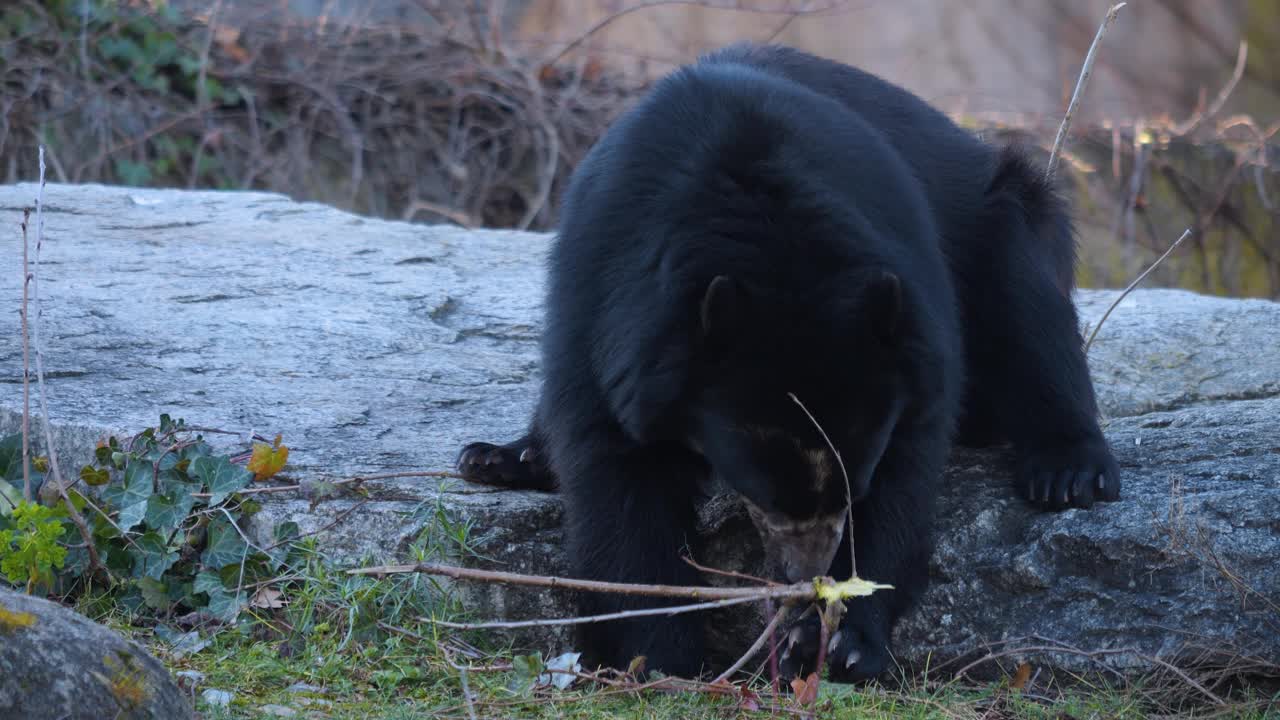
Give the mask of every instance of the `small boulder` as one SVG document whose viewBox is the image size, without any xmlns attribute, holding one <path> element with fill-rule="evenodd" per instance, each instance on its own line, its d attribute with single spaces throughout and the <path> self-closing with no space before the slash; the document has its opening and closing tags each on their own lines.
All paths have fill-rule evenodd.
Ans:
<svg viewBox="0 0 1280 720">
<path fill-rule="evenodd" d="M 137 644 L 67 608 L 46 600 L 0 587 L 0 717 L 9 720 L 98 720 L 105 717 L 121 720 L 182 720 L 194 717 L 192 707 L 163 665 Z"/>
</svg>

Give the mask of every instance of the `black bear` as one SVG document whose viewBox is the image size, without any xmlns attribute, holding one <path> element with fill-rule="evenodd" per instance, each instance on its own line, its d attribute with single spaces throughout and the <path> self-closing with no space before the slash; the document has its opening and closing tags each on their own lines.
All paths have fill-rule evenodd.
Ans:
<svg viewBox="0 0 1280 720">
<path fill-rule="evenodd" d="M 828 653 L 830 677 L 850 682 L 875 676 L 887 668 L 893 625 L 926 588 L 935 496 L 951 443 L 1013 443 L 1018 490 L 1031 502 L 1050 511 L 1119 499 L 1119 470 L 1101 431 L 1072 299 L 1075 240 L 1066 207 L 1040 171 L 1014 149 L 989 146 L 911 93 L 857 69 L 778 45 L 735 44 L 705 55 L 661 80 L 608 130 L 574 172 L 550 257 L 540 399 L 527 435 L 507 444 L 471 443 L 459 453 L 459 469 L 472 480 L 563 492 L 567 554 L 577 577 L 626 582 L 698 584 L 701 578 L 680 556 L 695 540 L 695 495 L 710 476 L 737 490 L 761 532 L 774 574 L 785 581 L 850 576 L 849 544 L 843 520 L 851 493 L 858 576 L 895 587 L 851 602 Z M 582 625 L 579 639 L 584 661 L 621 669 L 643 654 L 648 668 L 688 676 L 703 667 L 703 634 L 696 613 Z M 816 619 L 791 629 L 783 674 L 808 673 L 816 656 Z M 653 600 L 591 595 L 580 609 L 593 614 L 652 604 Z"/>
</svg>

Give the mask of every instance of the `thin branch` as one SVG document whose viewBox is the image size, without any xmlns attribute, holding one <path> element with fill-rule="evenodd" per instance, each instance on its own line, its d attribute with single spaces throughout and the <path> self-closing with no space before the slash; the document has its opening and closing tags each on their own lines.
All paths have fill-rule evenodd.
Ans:
<svg viewBox="0 0 1280 720">
<path fill-rule="evenodd" d="M 746 598 L 754 600 L 768 599 L 781 600 L 812 600 L 817 596 L 815 582 L 803 582 L 790 585 L 757 588 L 661 585 L 624 583 L 566 578 L 464 568 L 430 563 L 375 566 L 348 570 L 347 574 L 362 575 L 384 575 L 416 572 L 459 579 L 513 585 L 659 597 L 679 597 L 703 600 L 716 600 Z"/>
<path fill-rule="evenodd" d="M 1171 131 L 1176 135 L 1185 135 L 1199 128 L 1204 121 L 1216 115 L 1223 107 L 1242 78 L 1247 63 L 1248 49 L 1247 40 L 1242 39 L 1239 45 L 1236 63 L 1231 77 L 1228 82 L 1219 92 L 1209 107 L 1204 111 L 1196 114 L 1185 122 L 1174 127 Z"/>
<path fill-rule="evenodd" d="M 35 321 L 31 327 L 33 344 L 35 348 L 38 390 L 44 437 L 54 484 L 68 512 L 70 518 L 79 531 L 85 543 L 89 561 L 91 575 L 98 570 L 107 570 L 101 562 L 91 533 L 83 517 L 71 501 L 61 474 L 51 429 L 44 379 L 43 352 L 40 336 L 42 314 L 39 295 L 39 269 L 43 238 L 43 191 L 46 183 L 45 174 L 46 170 L 43 144 L 39 148 L 39 182 L 36 201 L 36 247 L 34 268 L 31 274 L 31 299 L 35 309 Z"/>
<path fill-rule="evenodd" d="M 546 627 L 585 624 L 640 617 L 671 615 L 721 608 L 759 601 L 759 597 L 744 597 L 724 599 L 701 603 L 621 611 L 603 614 L 566 618 L 539 619 L 518 621 L 500 621 L 473 623 L 463 623 L 440 620 L 423 617 L 418 620 L 454 629 L 465 630 L 494 629 L 512 629 L 532 627 Z"/>
<path fill-rule="evenodd" d="M 694 560 L 688 556 L 682 556 L 682 560 L 694 568 L 704 573 L 744 580 L 758 583 L 765 586 L 777 586 L 781 584 L 775 581 L 748 574 L 735 571 L 730 571 L 704 566 Z"/>
<path fill-rule="evenodd" d="M 1131 283 L 1109 307 L 1094 327 L 1085 345 L 1085 352 L 1087 353 L 1097 335 L 1098 331 L 1114 309 L 1134 288 L 1166 258 L 1187 238 L 1193 233 L 1189 227 L 1165 252 Z"/>
<path fill-rule="evenodd" d="M 687 5 L 706 9 L 766 15 L 784 15 L 792 17 L 819 14 L 840 8 L 845 3 L 839 2 L 815 8 L 800 9 L 786 8 L 752 8 L 739 5 L 711 5 L 703 0 L 649 0 L 620 10 L 596 22 L 571 41 L 545 65 L 552 66 L 557 64 L 569 54 L 607 26 L 627 15 L 654 7 Z"/>
<path fill-rule="evenodd" d="M 29 246 L 28 235 L 29 209 L 24 209 L 22 225 L 23 257 L 22 263 L 23 283 L 22 307 L 20 316 L 21 322 L 23 361 L 23 387 L 22 452 L 24 491 L 24 498 L 28 503 L 33 499 L 30 474 L 30 447 L 29 432 L 30 398 L 29 386 L 30 372 L 28 329 L 28 289 L 33 275 L 29 274 L 28 253 Z"/>
<path fill-rule="evenodd" d="M 791 398 L 802 410 L 818 430 L 833 453 L 838 464 L 845 483 L 846 491 L 846 512 L 848 524 L 848 541 L 850 548 L 851 577 L 857 578 L 856 554 L 854 544 L 854 526 L 851 485 L 841 455 L 829 438 L 825 431 L 815 418 L 794 393 L 787 393 Z"/>
<path fill-rule="evenodd" d="M 407 471 L 400 472 L 358 476 L 337 480 L 330 483 L 335 486 L 340 486 L 363 483 L 368 481 L 398 478 L 420 477 L 433 478 L 466 479 L 458 473 L 446 471 Z M 236 494 L 244 496 L 262 494 L 269 494 L 302 490 L 304 485 L 298 484 L 287 485 L 262 487 L 240 490 Z M 212 493 L 193 493 L 191 497 L 200 498 L 212 497 Z"/>
<path fill-rule="evenodd" d="M 740 658 L 714 680 L 713 684 L 728 680 L 733 674 L 740 670 L 763 646 L 766 642 L 770 640 L 785 616 L 789 608 L 785 604 L 780 606 L 764 629 L 755 641 Z"/>
<path fill-rule="evenodd" d="M 1071 99 L 1059 129 L 1051 152 L 1048 161 L 1046 172 L 1046 179 L 1052 180 L 1055 173 L 1058 159 L 1061 153 L 1072 118 L 1079 104 L 1085 86 L 1091 74 L 1097 51 L 1101 40 L 1106 31 L 1115 19 L 1120 9 L 1125 6 L 1125 2 L 1115 4 L 1108 10 L 1106 16 L 1098 29 L 1094 39 L 1087 53 Z"/>
</svg>

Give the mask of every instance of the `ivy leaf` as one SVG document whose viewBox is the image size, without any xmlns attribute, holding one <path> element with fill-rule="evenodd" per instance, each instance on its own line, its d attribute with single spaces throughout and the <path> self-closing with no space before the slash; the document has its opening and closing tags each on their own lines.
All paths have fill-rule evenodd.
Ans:
<svg viewBox="0 0 1280 720">
<path fill-rule="evenodd" d="M 86 548 L 76 547 L 69 549 L 65 558 L 63 568 L 63 572 L 72 577 L 80 577 L 88 571 L 89 567 L 89 555 Z"/>
<path fill-rule="evenodd" d="M 246 557 L 247 546 L 236 529 L 226 520 L 221 518 L 210 524 L 208 544 L 201 557 L 201 561 L 205 566 L 215 569 L 220 569 L 226 566 L 239 563 Z"/>
<path fill-rule="evenodd" d="M 121 529 L 127 532 L 131 530 L 144 520 L 148 506 L 148 501 L 143 501 L 125 507 L 120 510 L 116 520 Z"/>
<path fill-rule="evenodd" d="M 195 593 L 205 593 L 208 598 L 207 610 L 213 615 L 225 621 L 232 621 L 247 602 L 244 592 L 233 594 L 227 590 L 221 579 L 216 574 L 209 572 L 201 572 L 196 577 L 191 590 Z"/>
<path fill-rule="evenodd" d="M 301 534 L 300 529 L 297 523 L 293 521 L 286 521 L 275 526 L 273 533 L 273 539 L 278 543 L 284 544 L 292 542 L 298 539 Z"/>
<path fill-rule="evenodd" d="M 21 432 L 17 432 L 0 439 L 0 480 L 8 481 L 12 486 L 21 490 L 23 485 L 23 467 L 21 447 Z M 38 492 L 44 481 L 45 473 L 39 466 L 38 458 L 32 457 L 28 459 L 33 494 Z"/>
<path fill-rule="evenodd" d="M 209 593 L 210 600 L 207 608 L 209 612 L 217 618 L 226 622 L 234 620 L 241 610 L 247 603 L 245 593 L 241 592 L 234 595 L 224 589 Z"/>
<path fill-rule="evenodd" d="M 200 457 L 207 457 L 211 455 L 212 451 L 209 445 L 204 442 L 199 442 L 186 446 L 179 451 L 179 455 L 182 460 L 193 461 Z"/>
<path fill-rule="evenodd" d="M 183 483 L 174 483 L 175 487 L 168 493 L 152 495 L 146 503 L 145 521 L 150 529 L 163 531 L 167 534 L 178 528 L 187 517 L 195 503 L 189 484 Z M 180 487 L 187 484 L 187 488 Z"/>
<path fill-rule="evenodd" d="M 274 441 L 274 446 L 259 442 L 254 443 L 251 459 L 247 465 L 247 469 L 253 472 L 255 481 L 262 481 L 271 477 L 277 473 L 283 468 L 287 461 L 289 450 L 287 446 L 281 445 L 282 436 L 278 434 Z"/>
<path fill-rule="evenodd" d="M 178 554 L 169 549 L 163 537 L 153 529 L 137 538 L 129 548 L 129 553 L 134 558 L 133 573 L 134 577 L 148 577 L 159 581 L 165 572 L 178 560 Z"/>
<path fill-rule="evenodd" d="M 215 573 L 207 572 L 201 572 L 195 578 L 193 586 L 193 592 L 200 593 L 210 593 L 225 589 L 221 580 Z"/>
<path fill-rule="evenodd" d="M 163 610 L 169 607 L 170 601 L 167 585 L 161 581 L 148 577 L 142 577 L 137 584 L 145 604 L 152 609 Z"/>
<path fill-rule="evenodd" d="M 172 468 L 179 462 L 180 458 L 176 452 L 167 452 L 166 448 L 157 447 L 153 448 L 146 454 L 144 459 L 156 466 L 161 473 Z"/>
<path fill-rule="evenodd" d="M 296 522 L 289 521 L 276 525 L 273 532 L 274 546 L 267 552 L 270 557 L 272 571 L 277 571 L 284 566 L 289 556 L 294 549 L 293 545 L 301 535 L 299 527 Z"/>
<path fill-rule="evenodd" d="M 100 468 L 96 468 L 86 464 L 81 469 L 79 475 L 82 480 L 89 486 L 98 486 L 105 485 L 110 479 L 108 471 Z"/>
<path fill-rule="evenodd" d="M 108 486 L 103 492 L 103 498 L 120 511 L 116 522 L 123 531 L 127 532 L 141 522 L 145 516 L 148 498 L 154 493 L 153 478 L 153 469 L 150 464 L 136 459 L 129 461 L 125 469 L 123 479 L 121 483 Z"/>
<path fill-rule="evenodd" d="M 246 487 L 252 478 L 252 474 L 244 468 L 233 464 L 225 457 L 199 457 L 192 462 L 191 467 L 194 474 L 207 488 L 211 495 L 208 502 L 211 507 L 221 503 L 231 494 Z"/>
<path fill-rule="evenodd" d="M 531 654 L 514 656 L 512 662 L 515 677 L 508 684 L 508 689 L 521 694 L 525 693 L 537 682 L 538 676 L 544 671 L 544 665 L 540 651 Z"/>
</svg>

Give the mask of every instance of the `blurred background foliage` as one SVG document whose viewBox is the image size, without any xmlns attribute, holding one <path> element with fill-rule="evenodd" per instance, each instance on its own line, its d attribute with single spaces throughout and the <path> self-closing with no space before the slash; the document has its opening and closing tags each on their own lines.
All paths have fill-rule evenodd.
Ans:
<svg viewBox="0 0 1280 720">
<path fill-rule="evenodd" d="M 35 179 L 38 144 L 47 148 L 50 180 L 169 187 L 268 190 L 380 217 L 480 227 L 554 228 L 559 195 L 572 169 L 604 128 L 660 74 L 706 50 L 738 39 L 775 40 L 854 63 L 914 90 L 976 131 L 999 141 L 1020 141 L 1047 153 L 1089 43 L 1109 3 L 1006 0 L 491 0 L 9 0 L 0 7 L 0 167 L 5 183 Z M 1130 0 L 1106 38 L 1071 136 L 1061 176 L 1077 207 L 1081 239 L 1080 282 L 1086 286 L 1124 286 L 1189 227 L 1194 235 L 1145 282 L 1218 294 L 1280 298 L 1280 152 L 1274 148 L 1280 117 L 1280 3 L 1273 0 Z"/>
</svg>

